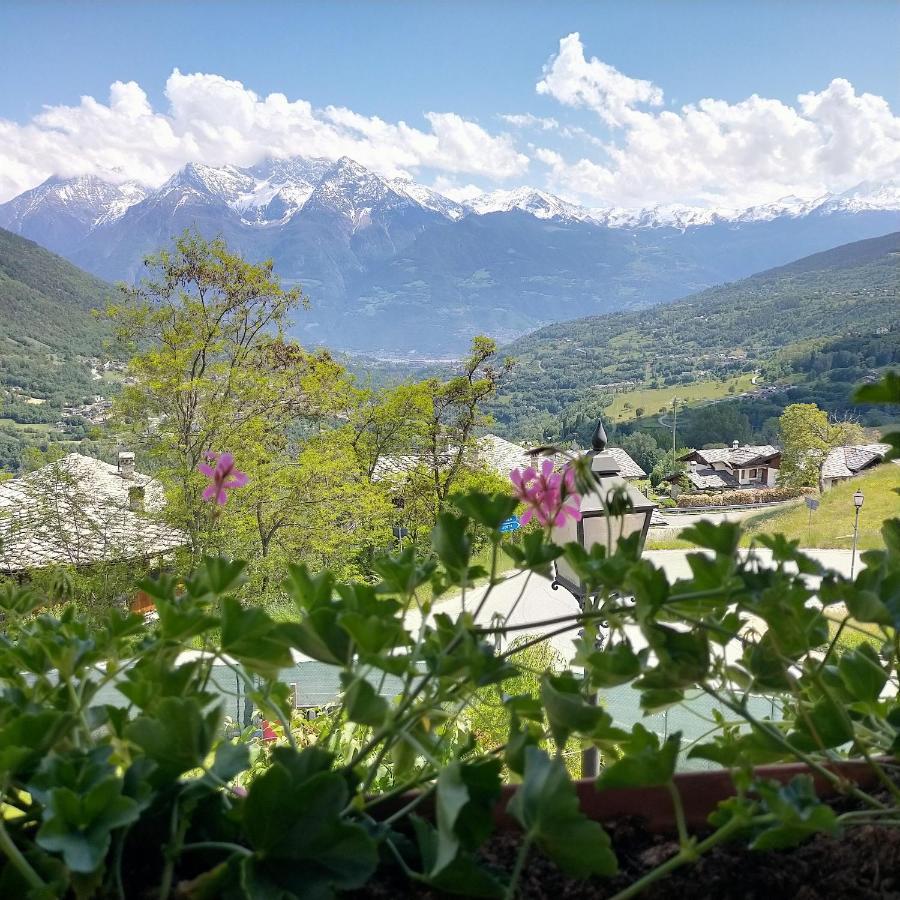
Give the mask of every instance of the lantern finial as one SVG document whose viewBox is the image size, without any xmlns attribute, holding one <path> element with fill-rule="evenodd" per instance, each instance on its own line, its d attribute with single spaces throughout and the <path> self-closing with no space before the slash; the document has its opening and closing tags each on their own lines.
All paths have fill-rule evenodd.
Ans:
<svg viewBox="0 0 900 900">
<path fill-rule="evenodd" d="M 601 419 L 598 419 L 598 422 L 593 434 L 591 444 L 594 451 L 599 453 L 606 449 L 608 439 Z"/>
</svg>

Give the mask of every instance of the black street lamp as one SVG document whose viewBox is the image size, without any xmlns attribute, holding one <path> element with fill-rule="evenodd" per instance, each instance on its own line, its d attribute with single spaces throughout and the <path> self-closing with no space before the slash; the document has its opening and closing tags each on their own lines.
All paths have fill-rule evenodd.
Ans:
<svg viewBox="0 0 900 900">
<path fill-rule="evenodd" d="M 859 516 L 864 500 L 864 495 L 859 489 L 854 493 L 853 498 L 855 509 L 855 517 L 851 560 L 850 579 L 854 577 L 858 535 Z"/>
<path fill-rule="evenodd" d="M 554 526 L 550 538 L 559 545 L 575 542 L 588 552 L 598 545 L 605 546 L 608 555 L 614 553 L 620 540 L 639 532 L 641 550 L 643 548 L 656 505 L 619 474 L 621 469 L 615 457 L 606 451 L 607 437 L 602 422 L 598 422 L 592 440 L 592 450 L 587 453 L 596 485 L 593 491 L 582 495 L 580 506 L 581 519 L 577 522 L 567 518 L 563 526 Z M 560 558 L 555 565 L 554 587 L 562 586 L 574 595 L 583 609 L 585 597 L 585 589 L 577 574 L 565 558 Z M 610 519 L 609 510 L 623 494 L 626 508 L 622 515 Z"/>
<path fill-rule="evenodd" d="M 553 527 L 550 537 L 559 546 L 575 542 L 589 553 L 597 545 L 604 546 L 608 555 L 614 553 L 620 540 L 639 533 L 641 551 L 644 546 L 656 505 L 619 474 L 621 469 L 615 457 L 606 451 L 607 437 L 601 421 L 599 420 L 592 439 L 592 449 L 587 454 L 595 484 L 593 491 L 583 493 L 580 504 L 581 519 L 577 522 L 567 518 L 564 525 Z M 583 612 L 590 599 L 585 586 L 564 556 L 554 563 L 553 589 L 563 586 L 574 596 Z M 599 756 L 596 747 L 590 747 L 582 752 L 582 775 L 586 778 L 597 776 L 599 767 Z M 623 509 L 621 513 L 610 516 L 611 509 Z M 596 695 L 592 695 L 592 702 L 596 702 Z"/>
</svg>

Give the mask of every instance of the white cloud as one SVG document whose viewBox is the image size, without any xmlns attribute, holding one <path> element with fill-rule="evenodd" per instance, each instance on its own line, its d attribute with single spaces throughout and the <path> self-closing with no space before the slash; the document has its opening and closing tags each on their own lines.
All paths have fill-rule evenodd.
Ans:
<svg viewBox="0 0 900 900">
<path fill-rule="evenodd" d="M 52 175 L 94 174 L 158 185 L 187 162 L 250 165 L 267 156 L 349 156 L 382 174 L 430 180 L 448 196 L 461 199 L 504 182 L 520 185 L 529 169 L 529 155 L 539 162 L 536 185 L 587 205 L 639 206 L 671 203 L 739 207 L 772 201 L 790 194 L 808 197 L 845 190 L 861 182 L 900 178 L 900 120 L 881 96 L 857 92 L 849 82 L 838 77 L 821 90 L 800 94 L 793 103 L 753 95 L 737 103 L 708 98 L 678 107 L 663 107 L 663 90 L 650 81 L 632 77 L 594 57 L 588 58 L 578 33 L 563 37 L 536 85 L 538 94 L 561 105 L 557 116 L 523 112 L 498 115 L 508 132 L 494 133 L 454 112 L 426 112 L 418 127 L 334 106 L 320 108 L 277 92 L 261 97 L 240 82 L 212 74 L 172 72 L 165 85 L 165 108 L 154 109 L 142 87 L 133 82 L 112 84 L 107 102 L 84 96 L 76 105 L 49 107 L 25 124 L 0 119 L 0 202 Z M 540 147 L 517 145 L 529 137 L 537 139 Z"/>
<path fill-rule="evenodd" d="M 432 189 L 441 194 L 458 203 L 464 203 L 469 200 L 476 198 L 484 193 L 484 189 L 472 183 L 464 184 L 457 183 L 454 179 L 443 176 L 437 177 L 432 185 Z"/>
<path fill-rule="evenodd" d="M 551 117 L 540 117 L 530 113 L 523 114 L 503 114 L 499 118 L 511 126 L 518 128 L 535 128 L 546 131 L 556 130 L 559 129 L 559 122 L 555 119 Z"/>
<path fill-rule="evenodd" d="M 640 104 L 661 105 L 663 101 L 663 92 L 650 81 L 632 78 L 596 58 L 586 59 L 580 36 L 577 31 L 560 40 L 559 53 L 551 58 L 544 68 L 544 78 L 536 84 L 537 93 L 552 97 L 564 105 L 575 107 L 586 107 L 593 110 L 611 125 L 622 125 L 633 114 L 635 106 Z"/>
<path fill-rule="evenodd" d="M 551 58 L 537 87 L 538 93 L 550 95 L 565 105 L 589 107 L 614 129 L 617 139 L 604 144 L 600 156 L 568 162 L 555 151 L 539 151 L 534 155 L 548 167 L 549 187 L 568 196 L 599 205 L 641 206 L 656 203 L 683 203 L 740 207 L 767 202 L 792 194 L 807 197 L 845 190 L 864 180 L 884 180 L 900 176 L 900 121 L 883 98 L 870 94 L 857 94 L 850 82 L 836 78 L 821 92 L 800 94 L 796 106 L 754 95 L 738 103 L 706 98 L 677 110 L 649 111 L 636 108 L 641 104 L 660 104 L 663 93 L 649 82 L 629 78 L 596 59 L 587 60 L 578 34 L 561 39 L 559 54 Z"/>
<path fill-rule="evenodd" d="M 112 84 L 108 104 L 85 95 L 78 105 L 49 107 L 26 125 L 0 119 L 0 200 L 5 200 L 53 175 L 91 174 L 134 179 L 156 186 L 186 162 L 197 161 L 212 165 L 250 165 L 265 157 L 301 155 L 335 158 L 346 155 L 387 176 L 410 175 L 423 168 L 500 180 L 524 174 L 529 158 L 518 150 L 511 135 L 492 133 L 454 113 L 426 112 L 427 129 L 416 128 L 402 121 L 393 123 L 337 107 L 317 109 L 304 99 L 290 100 L 280 92 L 261 97 L 240 82 L 209 74 L 184 74 L 175 69 L 166 82 L 167 110 L 153 110 L 143 89 L 134 82 Z"/>
</svg>

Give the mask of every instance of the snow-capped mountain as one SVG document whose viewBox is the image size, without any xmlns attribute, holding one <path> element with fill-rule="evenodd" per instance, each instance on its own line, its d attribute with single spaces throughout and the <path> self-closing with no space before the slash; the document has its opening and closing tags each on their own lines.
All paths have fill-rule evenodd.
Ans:
<svg viewBox="0 0 900 900">
<path fill-rule="evenodd" d="M 551 194 L 532 188 L 524 187 L 512 190 L 498 190 L 480 195 L 466 202 L 465 207 L 474 214 L 481 215 L 519 210 L 540 219 L 557 219 L 579 221 L 593 221 L 593 215 L 588 209 L 565 201 Z"/>
<path fill-rule="evenodd" d="M 303 208 L 333 212 L 353 222 L 355 226 L 361 224 L 377 210 L 385 210 L 410 205 L 411 199 L 408 195 L 399 193 L 384 179 L 347 157 L 342 157 L 327 170 L 305 203 Z"/>
<path fill-rule="evenodd" d="M 821 205 L 824 212 L 857 212 L 900 209 L 900 177 L 879 183 L 875 182 L 864 182 L 842 193 L 824 197 Z"/>
<path fill-rule="evenodd" d="M 406 196 L 424 208 L 437 212 L 448 219 L 455 220 L 462 218 L 467 213 L 467 208 L 462 204 L 456 202 L 432 189 L 407 179 L 395 178 L 388 183 L 398 193 Z"/>
<path fill-rule="evenodd" d="M 454 222 L 468 215 L 481 216 L 518 210 L 539 219 L 586 222 L 609 228 L 675 228 L 680 230 L 722 223 L 756 222 L 821 213 L 900 210 L 900 178 L 884 183 L 864 183 L 842 193 L 811 198 L 789 196 L 749 208 L 713 208 L 674 204 L 634 208 L 613 207 L 587 208 L 532 187 L 489 191 L 459 203 L 426 186 L 404 178 L 385 179 L 346 157 L 335 162 L 326 159 L 296 157 L 287 159 L 270 159 L 245 169 L 231 165 L 216 167 L 190 162 L 155 191 L 132 181 L 116 184 L 91 175 L 65 179 L 56 176 L 0 206 L 0 226 L 25 234 L 29 229 L 25 222 L 47 214 L 69 217 L 89 229 L 118 220 L 127 209 L 150 197 L 158 202 L 166 198 L 176 207 L 185 203 L 222 204 L 237 213 L 246 225 L 283 225 L 310 202 L 339 211 L 350 218 L 365 216 L 365 210 L 394 207 L 408 201 Z"/>
<path fill-rule="evenodd" d="M 128 208 L 146 197 L 148 189 L 134 182 L 115 184 L 93 176 L 81 176 L 65 179 L 54 176 L 32 189 L 0 206 L 0 227 L 32 238 L 38 242 L 57 250 L 75 245 L 99 223 L 112 221 L 121 216 Z"/>
<path fill-rule="evenodd" d="M 297 317 L 302 339 L 355 350 L 446 354 L 463 350 L 472 334 L 484 332 L 505 340 L 546 323 L 674 299 L 708 286 L 753 274 L 843 244 L 900 230 L 900 181 L 859 185 L 841 194 L 816 198 L 789 197 L 748 209 L 701 209 L 684 205 L 661 205 L 640 209 L 587 209 L 535 188 L 492 191 L 460 203 L 411 180 L 384 177 L 349 159 L 294 158 L 264 161 L 251 167 L 188 164 L 155 189 L 88 176 L 70 179 L 52 178 L 0 207 L 0 225 L 46 246 L 108 280 L 141 278 L 144 259 L 190 227 L 209 237 L 219 235 L 249 259 L 273 258 L 280 278 L 302 285 L 312 299 L 312 310 Z"/>
</svg>

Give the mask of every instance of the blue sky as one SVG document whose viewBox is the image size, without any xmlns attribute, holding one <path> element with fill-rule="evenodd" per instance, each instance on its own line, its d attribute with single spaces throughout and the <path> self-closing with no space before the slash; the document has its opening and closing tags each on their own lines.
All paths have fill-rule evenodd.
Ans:
<svg viewBox="0 0 900 900">
<path fill-rule="evenodd" d="M 262 151 L 284 155 L 294 144 L 255 119 L 275 114 L 260 107 L 237 140 L 229 143 L 210 82 L 181 84 L 181 111 L 173 110 L 171 74 L 219 76 L 263 100 L 275 92 L 316 109 L 339 108 L 346 114 L 328 114 L 327 134 L 304 127 L 297 131 L 296 146 L 326 155 L 360 147 L 361 162 L 392 175 L 403 174 L 450 191 L 535 184 L 584 203 L 634 204 L 651 202 L 746 203 L 773 199 L 780 191 L 805 193 L 846 188 L 860 176 L 878 179 L 896 174 L 896 112 L 900 110 L 900 65 L 896 60 L 900 4 L 893 2 L 621 2 L 422 2 L 293 3 L 256 2 L 7 2 L 0 8 L 0 166 L 0 201 L 52 170 L 64 174 L 115 169 L 153 183 L 193 153 L 213 164 L 245 164 Z M 103 117 L 83 108 L 83 95 L 108 106 L 113 82 L 134 83 L 172 134 L 160 136 L 143 109 L 144 134 L 129 147 L 121 117 L 109 126 L 119 155 L 101 146 Z M 539 94 L 536 87 L 562 40 L 575 32 L 579 42 L 568 44 L 571 65 Z M 860 166 L 852 141 L 835 149 L 834 132 L 868 132 L 878 158 Z M 187 135 L 187 117 L 203 120 L 210 108 L 218 141 Z M 378 136 L 350 115 L 411 128 L 415 134 Z M 796 122 L 780 110 L 741 107 L 754 95 L 796 112 Z M 691 119 L 681 111 L 706 97 L 725 103 Z M 790 155 L 782 173 L 772 173 L 765 161 Z M 70 111 L 49 122 L 39 120 L 47 106 Z M 883 99 L 890 113 L 860 100 L 865 94 Z M 800 95 L 823 95 L 807 110 L 797 104 Z M 656 166 L 653 153 L 683 162 Z M 639 183 L 648 164 L 654 169 L 646 188 Z M 683 177 L 696 161 L 706 169 Z M 681 120 L 659 119 L 667 110 Z M 734 146 L 711 150 L 717 140 Z M 429 113 L 454 117 L 431 121 Z M 790 166 L 800 170 L 791 184 Z"/>
</svg>

